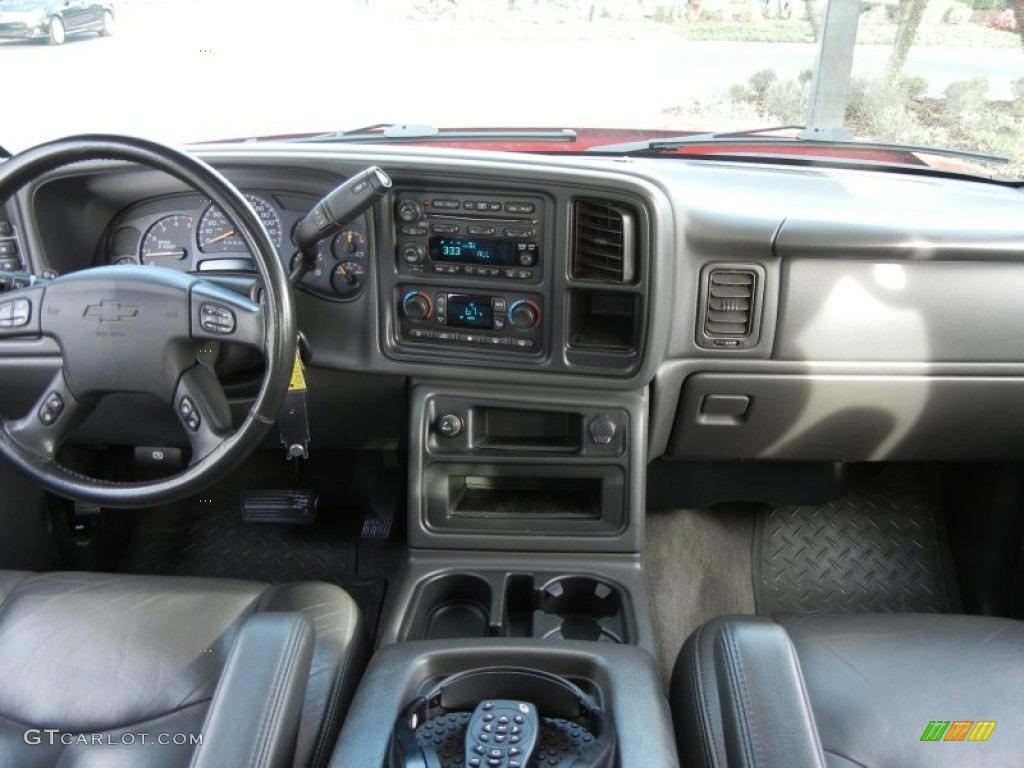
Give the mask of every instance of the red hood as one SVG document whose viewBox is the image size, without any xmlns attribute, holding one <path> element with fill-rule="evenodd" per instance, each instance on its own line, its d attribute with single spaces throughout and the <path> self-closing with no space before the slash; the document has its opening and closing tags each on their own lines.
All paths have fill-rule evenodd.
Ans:
<svg viewBox="0 0 1024 768">
<path fill-rule="evenodd" d="M 577 153 L 602 145 L 649 141 L 703 133 L 704 131 L 681 132 L 668 130 L 626 129 L 603 128 L 597 129 L 574 129 L 576 137 L 574 141 L 557 140 L 547 141 L 523 140 L 470 140 L 437 136 L 420 141 L 413 139 L 396 139 L 393 144 L 510 152 L 551 153 Z M 661 152 L 666 155 L 686 155 L 737 154 L 810 156 L 940 167 L 955 170 L 963 168 L 951 168 L 945 163 L 929 162 L 913 152 L 902 150 L 881 150 L 874 148 L 823 146 L 818 144 L 782 141 L 768 148 L 763 143 L 721 145 L 712 141 L 706 144 L 692 144 Z M 300 133 L 259 137 L 267 141 L 309 138 L 318 133 Z M 519 132 L 551 130 L 531 128 L 511 128 L 507 130 Z M 451 131 L 470 132 L 481 129 L 452 127 Z M 241 138 L 223 140 L 229 142 L 239 142 L 248 140 Z M 487 128 L 499 134 L 502 129 Z M 775 134 L 783 139 L 787 137 L 783 134 Z M 380 143 L 390 143 L 382 138 Z"/>
</svg>

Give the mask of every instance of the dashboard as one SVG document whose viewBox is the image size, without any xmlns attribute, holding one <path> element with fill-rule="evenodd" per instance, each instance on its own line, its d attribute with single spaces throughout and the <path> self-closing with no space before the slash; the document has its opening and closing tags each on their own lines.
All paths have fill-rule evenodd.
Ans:
<svg viewBox="0 0 1024 768">
<path fill-rule="evenodd" d="M 301 280 L 296 300 L 311 379 L 311 408 L 322 439 L 397 446 L 407 442 L 407 388 L 428 383 L 519 390 L 538 400 L 641 398 L 645 458 L 853 460 L 1024 456 L 1024 304 L 1018 300 L 1024 288 L 1024 200 L 1020 189 L 949 177 L 727 161 L 519 155 L 409 147 L 309 147 L 282 143 L 194 147 L 244 192 L 288 266 L 297 257 L 292 231 L 318 200 L 351 175 L 375 164 L 392 176 L 393 188 L 378 204 L 319 247 L 315 268 Z M 196 273 L 258 297 L 250 256 L 222 212 L 173 179 L 119 163 L 93 163 L 52 172 L 9 202 L 10 240 L 31 269 L 68 272 L 101 264 L 139 263 Z M 238 363 L 233 397 L 245 402 L 244 367 Z M 52 351 L 36 346 L 40 361 Z"/>
</svg>

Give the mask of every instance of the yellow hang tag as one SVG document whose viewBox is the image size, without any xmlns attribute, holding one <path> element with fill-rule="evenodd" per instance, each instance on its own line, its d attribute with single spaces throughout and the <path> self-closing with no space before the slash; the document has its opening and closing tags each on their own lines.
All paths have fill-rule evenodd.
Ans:
<svg viewBox="0 0 1024 768">
<path fill-rule="evenodd" d="M 296 352 L 294 364 L 289 386 L 289 391 L 304 391 L 307 389 L 305 379 L 303 373 L 303 368 L 299 354 Z"/>
</svg>

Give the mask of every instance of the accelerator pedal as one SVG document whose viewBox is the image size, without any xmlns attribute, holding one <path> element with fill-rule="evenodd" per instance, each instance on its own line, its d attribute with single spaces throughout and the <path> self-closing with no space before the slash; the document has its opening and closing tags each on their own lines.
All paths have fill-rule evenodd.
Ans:
<svg viewBox="0 0 1024 768">
<path fill-rule="evenodd" d="M 318 503 L 318 495 L 315 491 L 303 489 L 277 490 L 248 490 L 242 492 L 241 500 L 242 518 L 244 522 L 303 525 L 310 525 L 315 522 Z"/>
</svg>

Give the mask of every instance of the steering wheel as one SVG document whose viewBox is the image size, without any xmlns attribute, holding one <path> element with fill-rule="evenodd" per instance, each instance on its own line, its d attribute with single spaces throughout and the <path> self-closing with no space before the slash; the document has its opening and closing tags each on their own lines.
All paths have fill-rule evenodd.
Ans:
<svg viewBox="0 0 1024 768">
<path fill-rule="evenodd" d="M 31 180 L 63 166 L 89 160 L 122 160 L 161 170 L 186 183 L 225 212 L 252 253 L 264 286 L 261 304 L 192 275 L 148 266 L 106 266 L 75 272 L 47 283 L 0 294 L 0 366 L 10 366 L 22 359 L 26 339 L 49 337 L 60 347 L 61 366 L 30 411 L 19 419 L 0 418 L 0 455 L 48 489 L 60 495 L 110 507 L 148 506 L 177 500 L 198 492 L 244 460 L 275 422 L 286 395 L 296 347 L 296 320 L 288 276 L 265 229 L 241 193 L 224 177 L 200 159 L 151 141 L 117 136 L 83 134 L 32 148 L 0 165 L 0 204 Z M 56 462 L 56 453 L 70 434 L 104 396 L 114 393 L 143 393 L 157 397 L 173 409 L 190 441 L 191 459 L 184 470 L 169 477 L 145 482 L 113 482 L 83 475 Z M 261 350 L 266 367 L 258 394 L 243 423 L 233 431 L 227 398 L 215 375 L 197 359 L 200 348 L 211 341 L 234 342 Z"/>
</svg>

